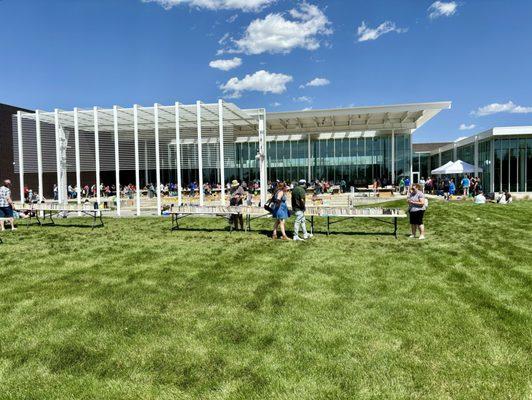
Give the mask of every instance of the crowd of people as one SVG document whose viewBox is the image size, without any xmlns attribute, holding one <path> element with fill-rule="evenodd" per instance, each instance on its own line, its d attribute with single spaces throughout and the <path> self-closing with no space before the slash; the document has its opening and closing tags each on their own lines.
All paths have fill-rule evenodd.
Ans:
<svg viewBox="0 0 532 400">
<path fill-rule="evenodd" d="M 481 181 L 478 177 L 474 177 L 469 175 L 464 175 L 457 184 L 453 177 L 445 176 L 438 178 L 431 176 L 426 181 L 424 177 L 420 178 L 418 183 L 421 187 L 421 190 L 425 193 L 442 196 L 446 199 L 448 199 L 452 196 L 458 195 L 466 197 L 474 197 L 483 191 Z M 400 180 L 408 181 L 408 177 Z M 401 181 L 399 184 L 401 188 Z"/>
<path fill-rule="evenodd" d="M 411 227 L 411 238 L 415 238 L 418 231 L 421 241 L 426 237 L 423 218 L 429 202 L 424 194 L 438 195 L 448 200 L 455 196 L 472 197 L 477 205 L 491 201 L 501 204 L 507 204 L 513 201 L 511 193 L 502 191 L 494 194 L 485 195 L 479 178 L 465 175 L 457 183 L 453 177 L 430 177 L 426 180 L 422 177 L 417 184 L 412 183 L 408 177 L 399 178 L 398 187 L 400 194 L 406 194 Z M 265 206 L 272 214 L 275 219 L 272 236 L 276 240 L 278 236 L 278 229 L 281 233 L 281 239 L 287 240 L 286 223 L 293 213 L 295 217 L 293 240 L 300 241 L 313 237 L 306 229 L 305 215 L 307 192 L 311 192 L 316 196 L 321 194 L 332 193 L 335 189 L 341 192 L 347 192 L 347 184 L 343 179 L 335 185 L 332 181 L 318 179 L 308 184 L 303 178 L 297 182 L 288 183 L 277 180 L 268 182 L 268 187 L 271 197 Z M 252 205 L 255 197 L 260 193 L 260 181 L 254 180 L 249 182 L 234 179 L 226 185 L 230 206 Z M 16 211 L 11 196 L 11 180 L 5 179 L 0 189 L 0 229 L 5 230 L 4 221 L 7 220 L 13 230 L 15 229 L 14 219 L 25 217 Z M 159 186 L 162 196 L 176 196 L 179 189 L 176 183 L 166 183 Z M 86 199 L 97 197 L 96 184 L 82 186 L 79 191 L 81 198 Z M 205 196 L 210 196 L 222 190 L 221 185 L 207 182 L 201 187 Z M 136 185 L 129 184 L 119 187 L 121 196 L 132 199 L 137 191 Z M 181 190 L 192 199 L 200 192 L 197 182 L 192 181 Z M 100 194 L 106 198 L 116 195 L 116 186 L 100 183 Z M 25 201 L 35 203 L 43 201 L 32 189 L 24 187 Z M 243 230 L 243 215 L 233 215 L 230 222 L 236 230 Z M 149 183 L 142 189 L 151 199 L 157 195 L 155 184 Z M 67 193 L 68 199 L 75 199 L 78 195 L 78 188 L 68 184 Z M 376 190 L 387 183 L 386 179 L 375 179 L 372 186 Z M 58 186 L 53 184 L 53 200 L 58 200 L 59 193 Z M 287 205 L 289 192 L 291 192 L 291 210 Z M 298 235 L 301 229 L 302 236 Z"/>
</svg>

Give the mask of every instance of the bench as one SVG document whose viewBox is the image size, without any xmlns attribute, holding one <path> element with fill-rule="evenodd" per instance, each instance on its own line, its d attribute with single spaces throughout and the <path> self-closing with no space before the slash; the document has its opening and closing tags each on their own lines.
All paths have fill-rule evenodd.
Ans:
<svg viewBox="0 0 532 400">
<path fill-rule="evenodd" d="M 398 219 L 407 217 L 406 213 L 400 209 L 380 208 L 363 208 L 341 207 L 323 207 L 309 206 L 305 213 L 307 220 L 311 225 L 311 232 L 314 233 L 314 223 L 315 217 L 325 218 L 327 227 L 326 234 L 330 236 L 330 226 L 348 219 L 357 218 L 369 218 L 387 224 L 393 225 L 393 234 L 397 240 L 397 233 L 398 229 L 397 225 Z M 217 216 L 229 220 L 232 215 L 243 215 L 246 219 L 246 231 L 251 231 L 251 221 L 261 218 L 271 218 L 271 214 L 259 207 L 247 206 L 231 206 L 227 207 L 223 206 L 173 206 L 168 214 L 172 216 L 172 230 L 179 230 L 179 220 L 192 216 Z M 330 221 L 334 218 L 338 220 Z M 232 232 L 232 225 L 230 229 Z"/>
<path fill-rule="evenodd" d="M 92 230 L 96 227 L 103 227 L 104 223 L 102 217 L 102 210 L 93 207 L 92 202 L 89 206 L 85 205 L 77 206 L 79 205 L 50 204 L 33 204 L 25 210 L 29 211 L 30 218 L 30 225 L 32 219 L 35 218 L 39 226 L 50 225 L 55 225 L 54 216 L 60 215 L 65 218 L 72 213 L 89 216 L 92 218 Z M 50 223 L 48 224 L 45 223 L 47 218 L 49 219 Z"/>
</svg>

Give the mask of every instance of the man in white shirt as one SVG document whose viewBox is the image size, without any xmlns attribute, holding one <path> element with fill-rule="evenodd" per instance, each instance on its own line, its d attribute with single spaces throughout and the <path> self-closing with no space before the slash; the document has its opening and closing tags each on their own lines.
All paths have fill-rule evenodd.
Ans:
<svg viewBox="0 0 532 400">
<path fill-rule="evenodd" d="M 14 216 L 13 212 L 14 208 L 13 202 L 11 198 L 11 191 L 10 189 L 11 185 L 11 181 L 8 179 L 6 179 L 3 184 L 0 188 L 0 217 L 8 220 L 11 226 L 11 230 L 16 230 L 14 223 Z M 5 231 L 4 222 L 0 221 L 0 229 Z"/>
<path fill-rule="evenodd" d="M 477 196 L 475 196 L 474 200 L 475 204 L 485 204 L 486 202 L 486 198 L 483 193 L 484 192 L 480 191 Z"/>
</svg>

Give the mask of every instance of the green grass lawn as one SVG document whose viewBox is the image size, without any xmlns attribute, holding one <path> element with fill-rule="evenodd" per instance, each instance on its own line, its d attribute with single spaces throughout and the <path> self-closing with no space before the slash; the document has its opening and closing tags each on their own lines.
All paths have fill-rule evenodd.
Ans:
<svg viewBox="0 0 532 400">
<path fill-rule="evenodd" d="M 0 399 L 445 399 L 530 399 L 532 395 L 532 202 L 517 202 L 509 206 L 432 202 L 426 217 L 427 241 L 409 240 L 406 220 L 400 221 L 400 240 L 384 235 L 362 235 L 355 232 L 391 232 L 390 227 L 356 219 L 331 227 L 346 234 L 319 235 L 305 243 L 272 241 L 259 229 L 268 230 L 272 221 L 256 221 L 252 233 L 224 232 L 225 222 L 218 219 L 183 220 L 181 231 L 171 232 L 169 218 L 106 219 L 106 227 L 92 230 L 80 227 L 20 227 L 18 232 L 2 234 L 0 278 Z"/>
</svg>

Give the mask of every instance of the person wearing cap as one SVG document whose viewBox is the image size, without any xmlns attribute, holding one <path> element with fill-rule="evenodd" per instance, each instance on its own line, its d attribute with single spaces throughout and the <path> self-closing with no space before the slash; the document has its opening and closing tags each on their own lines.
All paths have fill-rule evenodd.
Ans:
<svg viewBox="0 0 532 400">
<path fill-rule="evenodd" d="M 292 209 L 295 214 L 296 218 L 294 229 L 293 241 L 300 241 L 311 238 L 313 236 L 307 232 L 306 225 L 305 213 L 306 209 L 306 191 L 305 189 L 306 181 L 302 178 L 294 188 L 292 192 Z M 299 236 L 299 231 L 301 227 L 303 234 L 303 240 Z"/>
<path fill-rule="evenodd" d="M 231 182 L 230 197 L 230 206 L 241 206 L 243 203 L 243 199 L 245 196 L 245 191 L 236 179 Z M 243 218 L 242 214 L 231 215 L 232 222 L 235 230 L 239 230 L 239 224 L 242 231 L 243 229 Z"/>
</svg>

